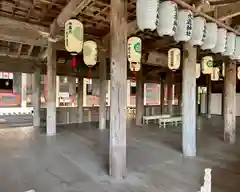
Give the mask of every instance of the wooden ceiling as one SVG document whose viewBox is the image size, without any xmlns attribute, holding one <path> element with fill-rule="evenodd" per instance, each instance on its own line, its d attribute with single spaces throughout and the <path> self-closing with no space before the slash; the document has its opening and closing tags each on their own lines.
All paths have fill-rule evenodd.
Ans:
<svg viewBox="0 0 240 192">
<path fill-rule="evenodd" d="M 50 33 L 50 26 L 64 9 L 72 0 L 0 0 L 0 56 L 6 56 L 14 58 L 34 60 L 35 61 L 44 60 L 46 56 L 47 39 Z M 75 9 L 70 15 L 79 19 L 84 25 L 85 39 L 93 39 L 100 42 L 106 48 L 108 44 L 109 22 L 110 0 L 82 0 L 80 4 Z M 143 33 L 138 30 L 136 23 L 136 13 L 135 9 L 136 5 L 136 0 L 128 0 L 128 29 L 129 35 L 137 34 L 143 38 L 143 45 L 146 51 L 153 49 L 163 51 L 176 44 L 171 38 L 162 38 L 157 35 L 156 32 L 149 32 Z M 232 20 L 233 25 L 238 25 L 238 15 L 240 15 L 240 1 L 236 0 L 209 0 L 210 4 L 214 6 L 209 10 L 209 14 L 223 21 L 229 21 L 229 18 L 237 18 Z M 57 43 L 58 54 L 58 58 L 65 58 L 65 63 L 69 59 L 69 55 L 60 50 L 64 50 L 63 35 L 63 25 L 58 32 L 59 40 Z M 190 4 L 194 4 L 198 7 L 202 7 L 200 5 L 206 5 L 206 1 L 194 0 L 185 0 Z"/>
</svg>

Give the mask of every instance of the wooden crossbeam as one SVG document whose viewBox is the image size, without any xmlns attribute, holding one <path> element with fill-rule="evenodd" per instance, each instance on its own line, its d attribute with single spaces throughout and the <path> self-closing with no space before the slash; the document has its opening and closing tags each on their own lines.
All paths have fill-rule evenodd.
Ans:
<svg viewBox="0 0 240 192">
<path fill-rule="evenodd" d="M 64 7 L 62 11 L 59 15 L 54 21 L 51 25 L 50 30 L 50 36 L 53 38 L 55 38 L 56 34 L 59 32 L 60 28 L 64 26 L 65 22 L 72 17 L 75 16 L 93 0 L 81 0 L 83 1 L 77 0 L 72 0 L 66 5 L 68 6 Z"/>
<path fill-rule="evenodd" d="M 32 73 L 34 72 L 36 67 L 40 67 L 43 74 L 46 74 L 46 62 L 43 62 L 40 66 L 39 61 L 33 60 L 28 59 L 23 57 L 20 58 L 8 56 L 4 56 L 0 54 L 0 71 L 7 72 L 15 72 Z M 67 61 L 66 63 L 57 63 L 57 75 L 72 76 L 76 76 L 76 74 L 77 73 L 73 72 L 71 65 L 71 61 Z M 87 77 L 88 73 L 88 69 L 87 68 L 83 68 L 82 70 L 81 68 L 80 76 L 82 76 Z M 97 78 L 99 77 L 99 73 L 98 70 L 94 70 L 96 71 L 92 71 L 92 76 L 93 78 Z M 6 64 L 7 62 L 7 66 Z"/>
<path fill-rule="evenodd" d="M 20 44 L 18 50 L 17 57 L 20 57 L 23 45 L 24 44 Z"/>
<path fill-rule="evenodd" d="M 0 33 L 0 40 L 10 42 L 18 43 L 22 44 L 33 45 L 43 47 L 47 47 L 47 39 L 42 37 L 41 37 L 38 39 L 37 40 L 35 39 L 24 37 L 23 37 L 20 35 L 16 33 L 13 37 L 13 35 L 4 34 Z M 65 50 L 64 43 L 62 42 L 58 42 L 56 46 L 57 50 Z"/>
<path fill-rule="evenodd" d="M 216 9 L 217 15 L 217 19 L 221 20 L 219 21 L 224 21 L 230 18 L 236 17 L 236 16 L 240 15 L 240 2 L 236 3 L 235 3 L 224 6 L 219 7 Z"/>
<path fill-rule="evenodd" d="M 34 48 L 34 45 L 31 45 L 29 48 L 28 52 L 28 56 L 31 56 L 32 52 Z"/>
<path fill-rule="evenodd" d="M 42 48 L 39 53 L 38 58 L 41 60 L 45 60 L 45 59 L 47 56 L 47 48 L 42 47 Z"/>
<path fill-rule="evenodd" d="M 41 34 L 48 34 L 49 32 L 49 28 L 38 25 L 33 24 L 29 24 L 29 23 L 16 20 L 5 17 L 0 16 L 0 26 L 3 27 L 7 27 L 11 26 L 17 29 L 20 28 L 24 28 L 35 31 Z"/>
</svg>

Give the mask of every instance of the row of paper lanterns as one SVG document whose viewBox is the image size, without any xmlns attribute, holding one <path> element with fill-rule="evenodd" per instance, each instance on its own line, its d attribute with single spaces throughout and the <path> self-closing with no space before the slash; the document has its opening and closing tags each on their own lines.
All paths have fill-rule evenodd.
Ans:
<svg viewBox="0 0 240 192">
<path fill-rule="evenodd" d="M 73 56 L 73 66 L 75 62 L 75 56 L 83 51 L 83 59 L 85 64 L 89 67 L 93 67 L 97 62 L 97 43 L 93 41 L 89 40 L 84 42 L 84 32 L 83 25 L 79 20 L 73 19 L 69 19 L 65 24 L 65 46 L 66 50 Z M 130 64 L 130 70 L 133 71 L 139 71 L 141 67 L 141 60 L 142 42 L 140 38 L 138 37 L 132 37 L 128 39 L 128 60 Z"/>
<path fill-rule="evenodd" d="M 79 20 L 75 19 L 69 19 L 65 24 L 65 47 L 68 52 L 73 56 L 73 61 L 72 66 L 76 68 L 76 60 L 75 56 L 82 52 L 83 50 L 83 59 L 85 64 L 89 67 L 93 67 L 97 62 L 97 53 L 98 55 L 97 48 L 97 44 L 95 41 L 89 40 L 84 42 L 84 30 L 83 25 Z"/>
<path fill-rule="evenodd" d="M 202 58 L 201 64 L 197 63 L 196 66 L 196 78 L 200 78 L 201 70 L 203 74 L 210 74 L 211 78 L 212 81 L 216 81 L 220 80 L 220 70 L 219 66 L 212 66 L 214 65 L 213 58 L 210 56 L 206 56 Z M 223 61 L 221 68 L 221 74 L 224 78 L 225 74 L 225 64 Z M 238 66 L 237 69 L 237 77 L 240 81 L 240 66 Z M 201 69 L 202 67 L 202 70 Z"/>
<path fill-rule="evenodd" d="M 211 80 L 214 81 L 218 81 L 219 79 L 220 68 L 213 66 L 213 58 L 210 56 L 206 56 L 202 58 L 201 65 L 200 63 L 196 63 L 196 78 L 199 78 L 202 70 L 203 75 L 204 74 L 210 74 L 211 76 Z M 181 53 L 180 49 L 176 48 L 171 48 L 173 49 L 169 49 L 168 54 L 168 65 L 169 69 L 174 70 L 178 69 L 180 67 L 181 61 Z M 223 74 L 224 77 L 224 74 L 225 66 L 223 62 L 222 66 L 222 70 Z"/>
<path fill-rule="evenodd" d="M 193 46 L 200 46 L 204 50 L 210 50 L 214 53 L 220 53 L 225 56 L 230 56 L 230 58 L 236 60 L 240 60 L 240 38 L 231 32 L 227 32 L 227 30 L 223 28 L 218 28 L 216 23 L 212 22 L 206 22 L 205 18 L 198 16 L 194 17 L 192 11 L 185 9 L 179 9 L 176 3 L 172 1 L 148 0 L 137 0 L 136 8 L 137 20 L 137 24 L 140 30 L 144 31 L 146 29 L 152 30 L 152 31 L 156 29 L 159 36 L 172 36 L 178 42 L 182 42 L 188 41 Z"/>
<path fill-rule="evenodd" d="M 97 62 L 97 44 L 93 41 L 89 41 L 83 42 L 83 26 L 81 22 L 72 18 L 71 20 L 67 21 L 65 25 L 65 44 L 67 51 L 71 53 L 74 56 L 78 54 L 83 50 L 83 58 L 86 65 L 90 67 L 94 66 Z M 141 60 L 142 42 L 139 37 L 132 37 L 128 39 L 128 60 L 130 64 L 130 71 L 139 71 L 141 67 Z M 177 48 L 173 48 L 168 51 L 168 67 L 173 70 L 180 68 L 181 58 L 181 50 Z M 202 63 L 203 74 L 209 74 L 213 73 L 214 69 L 206 64 L 213 61 L 212 57 L 208 56 L 203 58 Z M 197 71 L 197 79 L 200 75 L 198 71 Z M 199 68 L 197 64 L 197 68 Z"/>
<path fill-rule="evenodd" d="M 83 58 L 86 65 L 90 67 L 94 66 L 97 62 L 97 43 L 93 41 L 89 41 L 83 42 L 83 26 L 81 22 L 75 19 L 70 19 L 72 20 L 67 21 L 65 25 L 65 45 L 68 52 L 69 52 L 74 56 L 78 54 L 83 50 Z M 130 71 L 139 71 L 141 67 L 142 45 L 142 40 L 138 37 L 130 37 L 128 40 L 128 60 L 130 64 Z M 173 48 L 168 51 L 168 66 L 171 70 L 175 70 L 180 67 L 181 59 L 181 50 L 177 48 Z M 213 62 L 213 58 L 211 56 L 207 56 L 202 58 L 202 72 L 205 74 L 211 74 L 213 80 L 218 80 L 220 77 L 216 75 L 219 73 L 219 69 L 208 65 L 209 63 Z M 201 69 L 200 64 L 197 64 L 197 78 L 200 77 L 200 73 L 198 69 Z"/>
</svg>

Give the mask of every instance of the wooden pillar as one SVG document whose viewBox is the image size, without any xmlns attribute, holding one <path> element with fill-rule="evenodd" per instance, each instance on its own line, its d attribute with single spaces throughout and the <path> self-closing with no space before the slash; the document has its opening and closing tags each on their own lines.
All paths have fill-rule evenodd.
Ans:
<svg viewBox="0 0 240 192">
<path fill-rule="evenodd" d="M 56 87 L 55 85 L 56 89 L 55 87 L 56 91 L 56 107 L 59 107 L 60 103 L 59 92 L 60 94 L 60 77 L 58 76 L 56 76 Z"/>
<path fill-rule="evenodd" d="M 211 117 L 211 99 L 212 89 L 212 85 L 211 76 L 209 75 L 207 75 L 207 103 L 206 101 L 207 105 L 207 118 L 210 119 Z"/>
<path fill-rule="evenodd" d="M 167 101 L 168 105 L 167 107 L 169 116 L 170 115 L 171 115 L 173 111 L 173 103 L 172 105 L 173 99 L 173 82 L 172 75 L 174 74 L 170 73 L 169 72 L 167 79 L 167 84 L 168 92 Z"/>
<path fill-rule="evenodd" d="M 198 97 L 198 85 L 196 85 L 196 116 L 197 118 L 199 114 L 199 110 Z"/>
<path fill-rule="evenodd" d="M 18 72 L 14 72 L 16 73 L 13 73 L 13 93 L 20 94 L 21 92 L 21 88 L 22 74 Z"/>
<path fill-rule="evenodd" d="M 69 94 L 70 96 L 74 96 L 76 93 L 76 77 L 68 77 L 69 90 Z M 75 102 L 72 102 L 71 100 L 71 106 L 75 107 L 73 106 L 75 106 Z"/>
<path fill-rule="evenodd" d="M 21 107 L 25 108 L 26 106 L 27 108 L 27 73 L 22 73 L 21 78 Z"/>
<path fill-rule="evenodd" d="M 125 175 L 126 171 L 126 131 L 127 109 L 127 50 L 127 0 L 111 0 L 110 10 L 110 43 L 111 51 L 110 49 L 111 69 L 111 94 L 110 115 L 111 113 L 110 122 L 110 150 L 109 154 L 110 166 L 110 175 L 118 179 L 122 179 Z"/>
<path fill-rule="evenodd" d="M 236 127 L 236 64 L 230 62 L 225 65 L 225 70 L 224 89 L 224 141 L 225 141 L 232 144 L 235 143 L 236 137 L 235 129 Z"/>
<path fill-rule="evenodd" d="M 100 75 L 99 73 L 100 79 L 100 97 L 99 102 L 100 100 L 99 107 L 99 129 L 102 130 L 106 129 L 106 98 L 107 82 L 106 77 L 107 71 L 106 58 L 103 52 L 101 52 L 100 55 L 100 71 L 99 69 Z"/>
<path fill-rule="evenodd" d="M 41 81 L 40 74 L 40 70 L 41 69 L 37 68 L 34 73 L 33 76 L 33 98 L 32 96 L 33 104 L 33 113 L 34 111 L 33 118 L 33 126 L 36 127 L 40 127 L 40 115 L 41 99 L 41 94 L 40 89 Z"/>
<path fill-rule="evenodd" d="M 160 93 L 160 103 L 161 107 L 160 105 L 161 109 L 160 107 L 161 115 L 165 114 L 164 113 L 164 105 L 165 91 L 165 85 L 164 80 L 165 79 L 161 78 Z"/>
<path fill-rule="evenodd" d="M 76 77 L 68 77 L 69 89 L 69 95 L 71 96 L 75 95 L 76 91 Z"/>
<path fill-rule="evenodd" d="M 56 53 L 55 44 L 52 42 L 48 42 L 48 46 L 47 65 L 47 85 L 48 89 L 47 94 L 47 135 L 50 136 L 57 134 L 56 133 Z"/>
<path fill-rule="evenodd" d="M 137 91 L 136 89 L 136 125 L 140 126 L 141 124 L 142 126 L 142 120 L 144 113 L 144 84 L 143 80 L 142 69 L 141 70 L 137 72 L 136 87 Z"/>
<path fill-rule="evenodd" d="M 83 78 L 81 77 L 79 78 L 78 79 L 78 85 L 77 100 L 77 109 L 78 107 L 77 114 L 77 120 L 78 118 L 77 122 L 79 123 L 83 123 Z"/>
<path fill-rule="evenodd" d="M 186 43 L 185 45 L 184 43 L 184 53 L 182 75 L 183 76 L 182 85 L 182 89 L 183 93 L 182 97 L 183 101 L 182 112 L 183 119 L 182 132 L 182 143 L 183 155 L 191 157 L 192 156 L 196 156 L 196 55 L 197 53 L 196 48 L 192 47 L 190 44 Z"/>
</svg>

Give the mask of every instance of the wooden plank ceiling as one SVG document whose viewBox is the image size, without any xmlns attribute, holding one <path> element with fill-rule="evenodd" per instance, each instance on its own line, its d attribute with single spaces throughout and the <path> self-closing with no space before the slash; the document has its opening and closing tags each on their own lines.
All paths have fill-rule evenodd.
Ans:
<svg viewBox="0 0 240 192">
<path fill-rule="evenodd" d="M 4 56 L 27 59 L 37 61 L 45 59 L 46 54 L 47 39 L 50 30 L 49 27 L 71 0 L 0 0 L 0 56 Z M 84 31 L 87 40 L 88 39 L 102 40 L 103 46 L 108 44 L 107 39 L 109 31 L 109 19 L 108 17 L 110 9 L 109 0 L 82 0 L 83 3 L 72 13 L 72 16 L 78 18 L 84 25 Z M 232 22 L 235 25 L 239 24 L 238 16 L 240 13 L 240 1 L 236 0 L 211 0 L 210 2 L 197 0 L 186 0 L 188 3 L 193 4 L 200 9 L 207 11 L 211 15 L 223 21 L 229 21 L 229 18 L 235 17 Z M 135 9 L 136 5 L 136 0 L 128 0 L 128 18 L 130 35 L 136 34 L 142 37 L 144 41 L 143 44 L 146 51 L 153 49 L 163 51 L 176 44 L 171 38 L 161 38 L 154 32 L 143 33 L 138 31 L 136 27 L 136 13 Z M 62 61 L 67 62 L 71 57 L 64 51 L 63 34 L 63 28 L 61 28 L 58 35 L 60 40 L 57 44 L 58 54 L 58 58 Z M 206 6 L 210 4 L 211 6 Z"/>
</svg>

